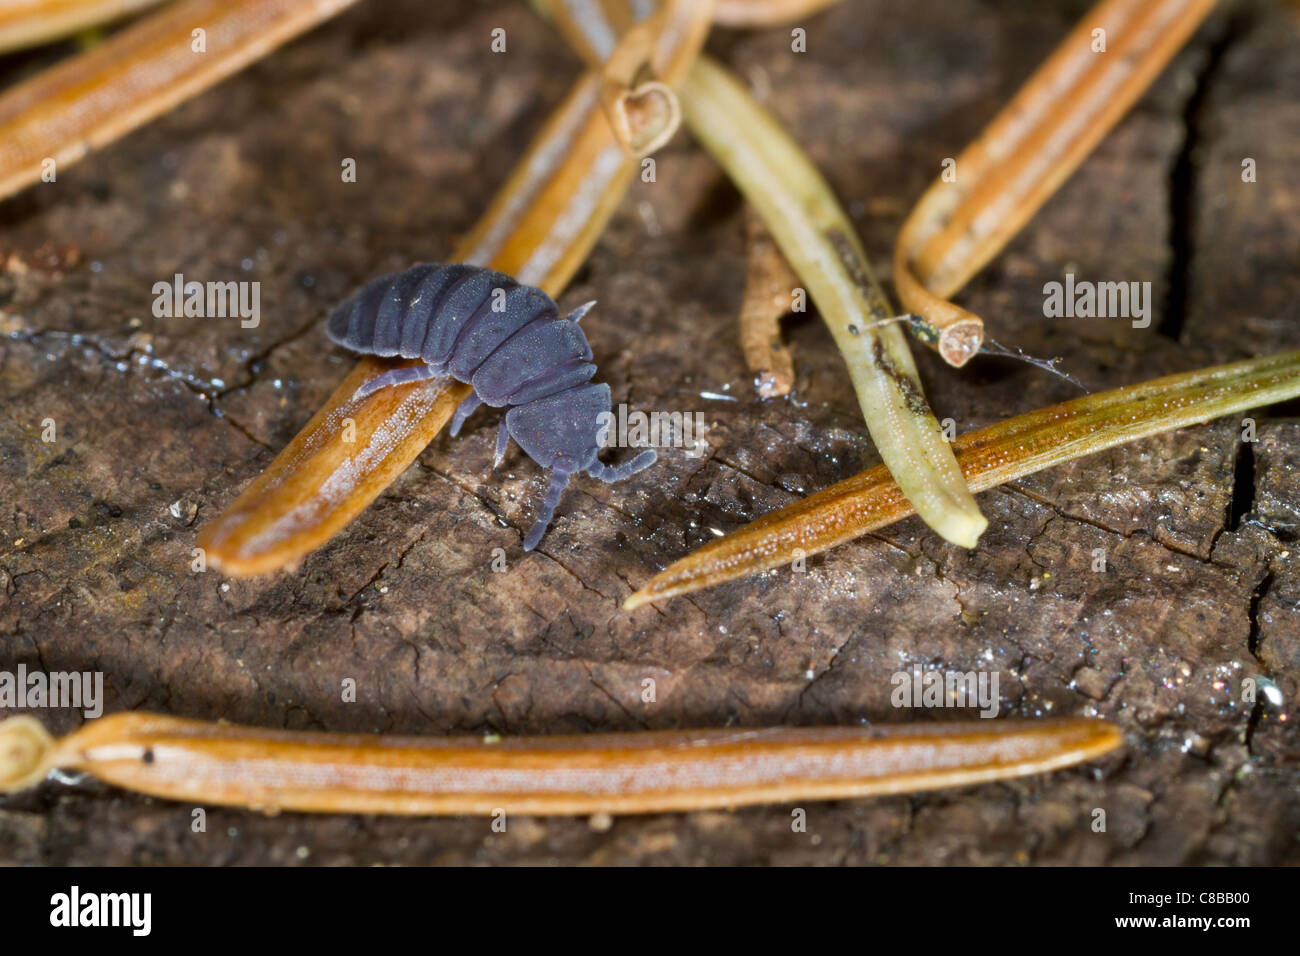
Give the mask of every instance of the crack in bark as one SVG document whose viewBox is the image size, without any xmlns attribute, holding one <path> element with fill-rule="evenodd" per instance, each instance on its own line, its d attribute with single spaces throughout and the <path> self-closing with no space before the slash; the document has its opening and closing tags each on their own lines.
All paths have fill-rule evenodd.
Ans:
<svg viewBox="0 0 1300 956">
<path fill-rule="evenodd" d="M 1067 512 L 1050 499 L 1029 490 L 1016 482 L 1010 482 L 996 489 L 1005 494 L 1016 493 L 1049 509 L 1060 519 L 1077 522 L 1115 536 L 1127 541 L 1139 536 L 1149 543 L 1173 554 L 1191 559 L 1201 564 L 1219 568 L 1211 557 L 1202 557 L 1195 553 L 1183 550 L 1168 542 L 1162 541 L 1152 535 L 1143 527 L 1130 532 L 1111 527 L 1098 520 Z M 1212 556 L 1213 540 L 1210 547 Z"/>
<path fill-rule="evenodd" d="M 1242 441 L 1237 443 L 1231 500 L 1226 528 L 1231 531 L 1238 531 L 1242 522 L 1253 510 L 1255 495 L 1255 458 L 1253 442 Z"/>
<path fill-rule="evenodd" d="M 1194 88 L 1185 101 L 1182 117 L 1184 137 L 1169 174 L 1169 241 L 1171 256 L 1167 277 L 1163 314 L 1157 327 L 1159 334 L 1176 341 L 1181 340 L 1187 318 L 1189 298 L 1192 292 L 1197 229 L 1201 221 L 1198 199 L 1200 188 L 1200 173 L 1198 153 L 1206 137 L 1210 90 L 1220 71 L 1227 51 L 1249 29 L 1239 8 L 1235 8 L 1209 43 L 1205 60 L 1196 76 Z"/>
</svg>

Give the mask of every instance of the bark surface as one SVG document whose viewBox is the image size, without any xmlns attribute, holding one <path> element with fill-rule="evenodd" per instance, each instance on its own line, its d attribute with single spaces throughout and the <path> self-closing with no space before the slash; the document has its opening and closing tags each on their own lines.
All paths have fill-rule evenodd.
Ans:
<svg viewBox="0 0 1300 956">
<path fill-rule="evenodd" d="M 635 409 L 704 413 L 708 455 L 667 449 L 655 467 L 618 486 L 576 480 L 537 552 L 519 550 L 545 478 L 517 449 L 493 472 L 497 412 L 476 412 L 458 440 L 443 436 L 345 532 L 291 573 L 244 581 L 189 570 L 197 528 L 220 513 L 310 417 L 353 363 L 322 331 L 328 309 L 369 276 L 447 257 L 580 68 L 555 35 L 521 3 L 434 5 L 412 1 L 364 4 L 157 122 L 0 206 L 0 670 L 103 671 L 108 711 L 134 708 L 275 727 L 406 733 L 548 733 L 683 727 L 951 719 L 963 714 L 893 708 L 891 676 L 914 667 L 998 673 L 1002 716 L 1098 715 L 1124 727 L 1128 749 L 1094 765 L 1021 781 L 926 795 L 807 805 L 807 832 L 792 832 L 792 806 L 598 821 L 514 819 L 498 834 L 487 819 L 399 819 L 259 814 L 207 807 L 206 832 L 192 832 L 193 808 L 86 784 L 50 784 L 0 801 L 0 861 L 22 863 L 1195 863 L 1300 862 L 1300 746 L 1291 709 L 1300 687 L 1300 426 L 1292 406 L 1257 411 L 1253 444 L 1238 420 L 1213 422 L 1059 467 L 979 496 L 991 527 L 973 553 L 949 545 L 912 519 L 788 569 L 626 614 L 620 602 L 656 570 L 708 539 L 876 462 L 844 366 L 815 316 L 786 320 L 796 383 L 791 397 L 761 401 L 742 360 L 736 319 L 745 282 L 744 212 L 737 193 L 684 133 L 658 155 L 656 183 L 637 183 L 560 306 L 600 301 L 584 325 L 615 400 Z M 1051 358 L 1094 390 L 1299 345 L 1300 27 L 1282 5 L 1247 3 L 1221 8 L 1136 108 L 1003 255 L 961 295 L 1001 344 Z M 807 53 L 792 53 L 788 30 L 716 33 L 709 46 L 749 79 L 808 149 L 849 209 L 882 276 L 908 207 L 1055 46 L 1087 3 L 852 2 L 807 20 Z M 915 347 L 935 410 L 965 430 L 1078 394 L 1069 383 L 1022 362 L 980 357 L 958 372 Z M 1150 282 L 1153 321 L 1043 318 L 1043 285 L 1070 272 L 1089 281 Z M 262 320 L 154 318 L 152 286 L 180 272 L 188 279 L 259 281 Z M 1242 702 L 1244 679 L 1275 681 L 1283 709 Z M 3 60 L 11 82 L 64 50 Z M 77 726 L 78 712 L 37 712 L 54 733 Z M 508 53 L 489 49 L 496 26 L 507 29 Z M 358 182 L 340 182 L 343 159 L 356 159 Z"/>
</svg>

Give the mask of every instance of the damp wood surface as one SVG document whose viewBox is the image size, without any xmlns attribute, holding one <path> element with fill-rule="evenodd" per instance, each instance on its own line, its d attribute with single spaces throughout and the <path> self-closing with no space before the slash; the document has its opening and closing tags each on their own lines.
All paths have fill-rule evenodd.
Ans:
<svg viewBox="0 0 1300 956">
<path fill-rule="evenodd" d="M 413 734 L 543 734 L 955 719 L 963 713 L 893 709 L 890 676 L 913 667 L 999 672 L 1003 717 L 1096 716 L 1120 725 L 1127 747 L 1084 768 L 953 791 L 807 805 L 807 832 L 792 832 L 790 805 L 613 820 L 515 818 L 498 834 L 487 819 L 277 815 L 208 807 L 206 833 L 191 832 L 192 808 L 94 784 L 45 786 L 0 801 L 0 861 L 22 863 L 1293 863 L 1300 860 L 1300 749 L 1292 703 L 1300 692 L 1300 408 L 1257 410 L 1258 443 L 1242 446 L 1240 421 L 1219 421 L 1121 447 L 980 494 L 990 527 L 972 553 L 947 544 L 913 517 L 809 560 L 804 574 L 786 568 L 627 614 L 620 603 L 666 564 L 723 533 L 876 463 L 843 362 L 815 315 L 785 320 L 796 382 L 790 398 L 759 400 L 736 331 L 745 283 L 745 208 L 714 162 L 682 132 L 657 155 L 657 183 L 636 182 L 560 306 L 599 300 L 583 324 L 617 406 L 704 413 L 706 456 L 665 449 L 658 465 L 617 486 L 575 480 L 538 551 L 519 551 L 545 476 L 516 449 L 493 471 L 497 412 L 478 411 L 456 440 L 442 434 L 368 510 L 291 574 L 237 581 L 189 571 L 195 537 L 293 437 L 355 364 L 324 337 L 324 314 L 367 277 L 450 256 L 582 66 L 523 3 L 436 6 L 409 1 L 363 4 L 160 120 L 0 205 L 0 670 L 103 670 L 107 710 L 143 709 L 272 728 Z M 1065 186 L 956 300 L 995 324 L 998 341 L 1050 358 L 1095 390 L 1299 346 L 1300 158 L 1300 29 L 1280 4 L 1225 4 Z M 708 48 L 754 86 L 820 168 L 849 212 L 883 281 L 901 220 L 941 167 L 970 141 L 1081 16 L 1087 4 L 922 0 L 908 4 L 852 0 L 806 19 L 808 53 L 791 53 L 789 30 L 715 31 Z M 1071 384 L 1028 365 L 980 356 L 959 372 L 919 347 L 916 358 L 933 409 L 965 431 L 1078 395 Z M 1043 318 L 1043 284 L 1069 272 L 1084 280 L 1152 282 L 1153 322 Z M 262 320 L 154 318 L 151 287 L 179 271 L 189 280 L 259 280 Z M 1238 702 L 1241 678 L 1269 674 L 1288 701 L 1288 722 Z M 0 60 L 8 84 L 64 52 L 59 47 Z M 81 723 L 70 711 L 35 712 L 61 734 Z M 340 183 L 342 158 L 357 159 L 358 183 Z M 508 30 L 507 54 L 488 50 L 496 26 Z M 43 419 L 55 419 L 58 442 L 40 442 Z M 1091 832 L 1093 809 L 1107 809 L 1107 832 Z M 1256 160 L 1258 182 L 1240 182 L 1245 157 Z M 343 679 L 356 680 L 357 702 L 342 702 Z"/>
</svg>

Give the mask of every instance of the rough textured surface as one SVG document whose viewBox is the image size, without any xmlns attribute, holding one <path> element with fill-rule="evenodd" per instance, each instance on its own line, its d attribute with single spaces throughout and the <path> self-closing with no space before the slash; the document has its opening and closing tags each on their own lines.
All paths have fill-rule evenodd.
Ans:
<svg viewBox="0 0 1300 956">
<path fill-rule="evenodd" d="M 441 438 L 361 518 L 293 574 L 241 582 L 188 570 L 194 537 L 298 430 L 351 364 L 322 334 L 325 312 L 365 277 L 447 255 L 577 71 L 576 62 L 521 3 L 432 6 L 414 1 L 366 4 L 106 151 L 3 204 L 0 249 L 0 669 L 103 670 L 109 709 L 142 708 L 270 726 L 418 733 L 551 732 L 950 718 L 890 707 L 891 675 L 914 665 L 999 671 L 1003 715 L 1100 714 L 1125 728 L 1128 750 L 1093 766 L 959 792 L 809 805 L 807 833 L 791 832 L 791 807 L 622 819 L 606 830 L 582 820 L 515 820 L 499 835 L 484 820 L 277 816 L 210 808 L 206 833 L 191 833 L 191 809 L 93 784 L 46 786 L 0 801 L 0 860 L 54 863 L 506 862 L 677 863 L 1254 863 L 1300 861 L 1300 749 L 1289 708 L 1300 690 L 1300 429 L 1287 408 L 1258 411 L 1258 444 L 1242 445 L 1240 422 L 1216 422 L 1087 459 L 980 496 L 991 526 L 976 552 L 961 552 L 910 520 L 789 570 L 626 614 L 618 606 L 634 585 L 699 542 L 876 461 L 831 339 L 813 317 L 788 324 L 798 385 L 790 399 L 759 401 L 742 365 L 735 320 L 743 285 L 743 213 L 737 194 L 683 134 L 659 155 L 657 184 L 637 184 L 561 306 L 599 299 L 585 327 L 617 403 L 706 414 L 710 455 L 662 454 L 660 465 L 619 486 L 576 481 L 538 552 L 518 550 L 543 478 L 519 452 L 491 471 L 496 414 L 476 413 L 460 440 Z M 1299 345 L 1300 36 L 1284 9 L 1260 2 L 1221 10 L 1095 155 L 963 296 L 1002 343 L 1053 356 L 1094 389 Z M 791 54 L 787 32 L 719 33 L 710 45 L 757 85 L 826 172 L 883 269 L 906 208 L 1057 42 L 1087 3 L 882 1 L 851 3 L 808 20 L 808 53 Z M 1022 363 L 980 358 L 957 374 L 928 353 L 918 356 L 934 406 L 963 430 L 1074 395 L 1071 385 Z M 1117 319 L 1043 320 L 1041 285 L 1069 271 L 1094 280 L 1153 282 L 1155 322 L 1143 331 Z M 260 280 L 263 322 L 153 318 L 151 286 L 178 271 L 190 278 Z M 1242 678 L 1268 675 L 1287 698 L 1283 711 L 1241 703 Z M 53 57 L 50 51 L 7 61 L 9 80 Z M 41 711 L 52 731 L 75 727 L 77 713 Z M 508 29 L 509 53 L 488 52 L 494 26 Z M 340 183 L 342 158 L 357 159 L 359 183 Z M 340 682 L 357 680 L 358 702 L 341 702 Z M 1240 181 L 1244 157 L 1256 159 L 1258 182 Z M 657 681 L 657 703 L 640 700 L 645 677 Z M 1093 808 L 1107 810 L 1106 833 L 1092 832 Z M 45 418 L 57 422 L 57 442 L 39 440 Z"/>
</svg>

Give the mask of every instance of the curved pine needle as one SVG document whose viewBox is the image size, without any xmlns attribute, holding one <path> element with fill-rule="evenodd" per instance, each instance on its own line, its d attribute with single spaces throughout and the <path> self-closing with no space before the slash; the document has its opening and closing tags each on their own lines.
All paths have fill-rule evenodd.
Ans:
<svg viewBox="0 0 1300 956">
<path fill-rule="evenodd" d="M 0 95 L 0 199 L 40 180 L 47 159 L 53 159 L 60 170 L 195 96 L 307 30 L 352 5 L 357 0 L 185 0 L 153 13 L 93 48 L 50 67 Z M 206 53 L 193 52 L 192 30 L 206 30 Z"/>
<path fill-rule="evenodd" d="M 237 577 L 288 568 L 340 530 L 375 499 L 419 454 L 470 390 L 466 385 L 435 380 L 379 390 L 355 402 L 352 397 L 359 383 L 399 363 L 365 359 L 291 443 L 222 515 L 201 531 L 198 541 L 210 565 Z M 637 161 L 619 142 L 600 106 L 601 73 L 589 70 L 557 108 L 473 230 L 459 243 L 454 259 L 493 268 L 557 296 L 592 248 L 634 175 Z M 652 44 L 651 67 L 669 86 L 680 81 L 702 44 L 708 28 L 708 4 L 673 4 Z"/>
<path fill-rule="evenodd" d="M 1153 81 L 1211 10 L 1215 0 L 1104 0 L 1085 15 L 1067 37 L 972 144 L 955 159 L 955 181 L 935 180 L 905 220 L 895 245 L 893 275 L 902 306 L 925 320 L 913 326 L 921 340 L 935 349 L 952 365 L 961 366 L 978 352 L 983 339 L 983 321 L 949 300 L 1018 232 L 1085 159 Z M 1095 30 L 1105 30 L 1105 52 L 1094 51 Z"/>
<path fill-rule="evenodd" d="M 895 314 L 875 280 L 851 222 L 835 200 L 828 184 L 773 115 L 761 106 L 725 68 L 702 56 L 679 91 L 689 128 L 717 160 L 763 218 L 789 263 L 808 289 L 845 360 L 870 433 L 880 455 L 923 520 L 945 538 L 964 547 L 972 548 L 987 525 L 962 477 L 948 442 L 924 397 L 904 333 L 891 319 Z"/>
<path fill-rule="evenodd" d="M 645 156 L 658 150 L 670 140 L 680 125 L 681 118 L 680 107 L 675 94 L 668 86 L 658 81 L 649 80 L 630 85 L 607 81 L 602 92 L 602 102 L 606 115 L 622 145 L 636 156 Z"/>
<path fill-rule="evenodd" d="M 682 122 L 680 107 L 673 89 L 653 78 L 650 66 L 654 39 L 661 31 L 656 21 L 673 14 L 668 4 L 648 20 L 636 25 L 621 38 L 602 70 L 601 104 L 619 140 L 633 155 L 644 156 L 655 151 L 670 140 Z"/>
<path fill-rule="evenodd" d="M 375 736 L 264 730 L 143 713 L 123 713 L 100 718 L 56 742 L 32 718 L 18 717 L 0 723 L 0 793 L 33 786 L 54 769 L 82 772 L 132 791 L 193 803 L 248 807 L 257 810 L 422 815 L 445 814 L 498 814 L 557 815 L 668 812 L 903 793 L 974 784 L 1055 770 L 1101 756 L 1123 743 L 1119 730 L 1109 723 L 1078 718 L 1020 721 L 983 720 L 870 727 L 783 727 L 512 738 Z"/>
<path fill-rule="evenodd" d="M 753 375 L 759 397 L 768 398 L 788 395 L 794 384 L 793 358 L 781 336 L 780 321 L 793 307 L 793 291 L 800 282 L 759 216 L 751 211 L 747 217 L 746 281 L 738 318 L 741 345 L 747 367 Z"/>
<path fill-rule="evenodd" d="M 31 47 L 69 36 L 87 28 L 109 23 L 158 4 L 162 0 L 16 0 L 3 0 L 0 4 L 0 53 Z"/>
<path fill-rule="evenodd" d="M 1012 418 L 958 437 L 953 447 L 971 489 L 978 492 L 1058 464 L 1135 440 L 1259 406 L 1268 405 L 1300 396 L 1300 350 L 1171 376 L 1084 397 Z M 798 557 L 814 555 L 913 514 L 913 510 L 884 466 L 874 467 L 759 519 L 708 544 L 664 569 L 624 602 L 627 611 L 653 601 L 684 594 L 787 564 Z"/>
<path fill-rule="evenodd" d="M 29 715 L 19 715 L 0 722 L 0 793 L 19 791 L 36 785 L 58 766 L 56 755 L 56 742 L 39 721 Z"/>
<path fill-rule="evenodd" d="M 437 434 L 472 390 L 466 384 L 437 379 L 379 390 L 357 401 L 352 396 L 365 381 L 400 364 L 369 358 L 362 360 L 297 436 L 218 518 L 202 529 L 197 542 L 210 566 L 236 577 L 272 572 L 293 565 L 343 528 L 403 472 Z"/>
</svg>

